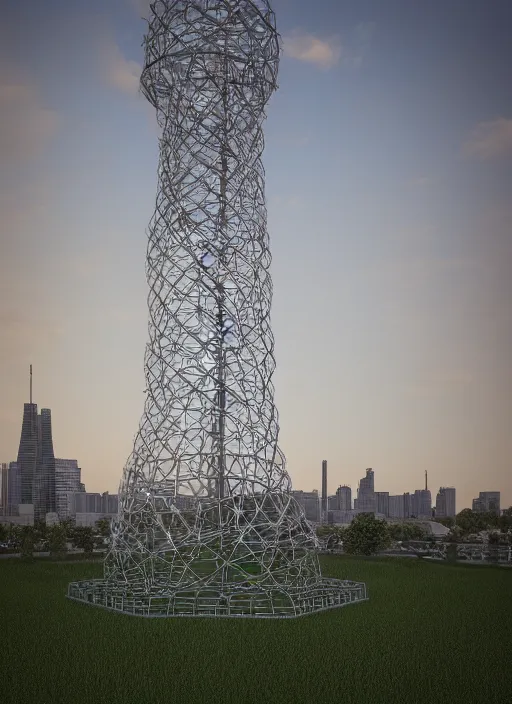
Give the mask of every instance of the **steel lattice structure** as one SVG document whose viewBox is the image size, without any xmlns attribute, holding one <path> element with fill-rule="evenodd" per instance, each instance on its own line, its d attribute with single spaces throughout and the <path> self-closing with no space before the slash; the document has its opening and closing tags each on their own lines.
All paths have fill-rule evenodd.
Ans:
<svg viewBox="0 0 512 704">
<path fill-rule="evenodd" d="M 161 132 L 158 189 L 155 214 L 150 222 L 147 267 L 150 339 L 145 358 L 147 393 L 144 414 L 120 486 L 120 514 L 113 524 L 112 542 L 105 564 L 105 580 L 71 584 L 67 596 L 124 612 L 150 616 L 197 615 L 294 616 L 366 599 L 365 584 L 322 579 L 316 554 L 317 538 L 290 492 L 291 485 L 278 444 L 278 418 L 271 379 L 275 367 L 270 316 L 272 292 L 262 162 L 264 109 L 276 86 L 280 47 L 274 17 L 267 0 L 158 0 L 152 3 L 141 83 L 143 93 L 156 110 Z"/>
</svg>

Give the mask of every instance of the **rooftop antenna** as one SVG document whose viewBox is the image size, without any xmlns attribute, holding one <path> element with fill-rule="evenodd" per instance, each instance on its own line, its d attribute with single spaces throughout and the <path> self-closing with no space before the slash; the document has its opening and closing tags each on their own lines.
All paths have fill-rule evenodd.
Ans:
<svg viewBox="0 0 512 704">
<path fill-rule="evenodd" d="M 427 470 L 425 470 L 425 488 L 426 492 L 428 490 L 427 481 Z"/>
<path fill-rule="evenodd" d="M 32 404 L 32 381 L 33 383 L 32 374 L 32 365 L 30 365 L 30 404 Z"/>
</svg>

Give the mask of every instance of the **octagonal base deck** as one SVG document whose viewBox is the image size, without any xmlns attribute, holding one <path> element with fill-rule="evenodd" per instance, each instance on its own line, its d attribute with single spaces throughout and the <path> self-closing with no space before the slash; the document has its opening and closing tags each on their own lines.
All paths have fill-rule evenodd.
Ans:
<svg viewBox="0 0 512 704">
<path fill-rule="evenodd" d="M 239 585 L 226 586 L 221 594 L 218 589 L 186 590 L 173 591 L 166 595 L 130 595 L 129 591 L 104 580 L 93 580 L 69 583 L 67 597 L 73 600 L 125 614 L 146 617 L 204 617 L 293 618 L 361 602 L 368 599 L 365 583 L 344 580 L 321 579 L 315 585 L 304 590 L 279 589 L 265 590 L 255 588 L 242 590 Z"/>
</svg>

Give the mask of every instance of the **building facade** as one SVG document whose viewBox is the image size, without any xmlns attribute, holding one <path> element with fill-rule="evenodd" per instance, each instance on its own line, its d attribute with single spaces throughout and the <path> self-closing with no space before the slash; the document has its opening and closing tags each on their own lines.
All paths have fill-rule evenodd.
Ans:
<svg viewBox="0 0 512 704">
<path fill-rule="evenodd" d="M 456 490 L 452 487 L 440 487 L 439 491 L 436 497 L 436 517 L 440 518 L 447 517 L 456 517 Z"/>
<path fill-rule="evenodd" d="M 406 519 L 411 517 L 411 495 L 407 492 L 399 495 L 390 495 L 388 502 L 388 517 L 396 519 Z"/>
<path fill-rule="evenodd" d="M 472 511 L 477 512 L 481 512 L 485 511 L 485 507 L 483 502 L 478 498 L 476 498 L 472 500 Z"/>
<path fill-rule="evenodd" d="M 320 523 L 320 497 L 318 491 L 306 492 L 298 490 L 293 490 L 291 494 L 301 506 L 305 514 L 307 520 L 316 523 Z"/>
<path fill-rule="evenodd" d="M 0 463 L 0 502 L 1 510 L 2 514 L 7 515 L 8 497 L 8 469 L 9 467 L 7 463 Z"/>
<path fill-rule="evenodd" d="M 348 511 L 352 510 L 352 492 L 351 487 L 346 485 L 342 485 L 337 489 L 336 494 L 338 501 L 337 510 L 342 511 Z"/>
<path fill-rule="evenodd" d="M 328 511 L 337 510 L 338 510 L 338 498 L 336 494 L 328 496 Z"/>
<path fill-rule="evenodd" d="M 36 472 L 34 479 L 33 495 L 34 511 L 34 517 L 35 521 L 44 521 L 47 513 L 56 513 L 55 460 L 53 446 L 51 413 L 51 409 L 42 409 L 38 418 L 38 446 Z"/>
<path fill-rule="evenodd" d="M 111 516 L 117 513 L 118 509 L 118 495 L 110 495 L 107 491 L 103 494 L 88 492 L 68 492 L 68 509 L 69 517 L 77 519 L 78 515 L 95 515 L 97 520 L 104 516 Z"/>
<path fill-rule="evenodd" d="M 21 435 L 17 460 L 17 464 L 20 475 L 20 503 L 25 504 L 33 504 L 33 489 L 38 457 L 38 448 L 39 426 L 37 408 L 37 404 L 29 403 L 25 403 L 24 406 Z"/>
<path fill-rule="evenodd" d="M 327 490 L 327 460 L 322 460 L 322 480 L 321 511 L 321 520 L 325 522 L 327 519 L 328 503 Z"/>
<path fill-rule="evenodd" d="M 7 514 L 13 516 L 18 514 L 18 507 L 21 501 L 21 487 L 20 474 L 17 462 L 10 462 L 8 470 L 7 491 Z"/>
<path fill-rule="evenodd" d="M 387 517 L 389 516 L 389 492 L 375 492 L 377 505 L 376 509 L 378 513 Z"/>
<path fill-rule="evenodd" d="M 55 458 L 55 493 L 56 511 L 60 521 L 66 520 L 70 517 L 69 494 L 80 493 L 80 488 L 81 470 L 76 459 L 69 459 Z"/>
<path fill-rule="evenodd" d="M 102 512 L 106 514 L 117 514 L 119 505 L 118 495 L 112 495 L 105 491 L 102 495 Z"/>
<path fill-rule="evenodd" d="M 421 490 L 416 490 L 411 497 L 411 511 L 410 516 L 417 518 L 432 518 L 432 509 L 431 492 L 427 489 L 423 489 Z"/>
<path fill-rule="evenodd" d="M 354 509 L 364 512 L 377 512 L 377 501 L 374 489 L 374 472 L 372 468 L 368 468 L 366 471 L 366 476 L 360 480 L 357 492 L 357 497 L 354 501 Z"/>
<path fill-rule="evenodd" d="M 473 499 L 473 510 L 481 512 L 494 512 L 499 515 L 501 511 L 500 506 L 500 491 L 486 491 L 484 492 L 480 492 L 478 499 Z"/>
</svg>

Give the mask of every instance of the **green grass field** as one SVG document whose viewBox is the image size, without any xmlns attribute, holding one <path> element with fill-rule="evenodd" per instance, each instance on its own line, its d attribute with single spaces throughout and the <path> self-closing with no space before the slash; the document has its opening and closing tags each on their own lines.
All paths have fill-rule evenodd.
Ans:
<svg viewBox="0 0 512 704">
<path fill-rule="evenodd" d="M 512 700 L 512 570 L 497 567 L 433 564 L 413 559 L 328 557 L 321 558 L 324 575 L 366 581 L 370 593 L 368 602 L 288 621 L 256 620 L 173 619 L 151 620 L 121 615 L 69 601 L 64 596 L 69 581 L 102 576 L 102 563 L 52 563 L 41 560 L 27 565 L 16 559 L 0 560 L 0 622 L 2 626 L 1 704 L 160 704 L 219 703 L 226 704 L 324 704 L 401 704 L 446 703 L 455 704 L 509 704 Z"/>
</svg>

